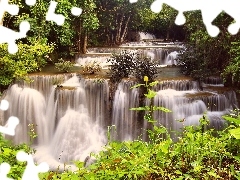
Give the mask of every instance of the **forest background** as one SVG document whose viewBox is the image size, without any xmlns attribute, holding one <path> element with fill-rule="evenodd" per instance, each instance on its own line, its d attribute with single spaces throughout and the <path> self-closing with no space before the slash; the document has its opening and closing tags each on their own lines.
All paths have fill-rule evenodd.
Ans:
<svg viewBox="0 0 240 180">
<path fill-rule="evenodd" d="M 160 13 L 156 14 L 151 11 L 150 6 L 153 0 L 140 0 L 136 3 L 131 4 L 128 0 L 59 0 L 57 5 L 56 12 L 64 15 L 66 18 L 64 25 L 59 27 L 55 22 L 46 21 L 46 15 L 50 2 L 49 0 L 43 1 L 37 1 L 36 5 L 32 7 L 27 6 L 24 0 L 10 0 L 10 3 L 18 4 L 20 8 L 20 13 L 16 16 L 12 16 L 7 13 L 5 13 L 2 23 L 4 26 L 18 31 L 20 22 L 24 20 L 30 21 L 31 29 L 27 34 L 27 38 L 21 39 L 17 41 L 19 49 L 18 53 L 12 55 L 7 52 L 7 44 L 0 44 L 0 55 L 1 59 L 0 64 L 0 86 L 2 90 L 17 79 L 26 79 L 26 75 L 30 72 L 39 71 L 48 63 L 55 62 L 62 58 L 68 60 L 77 53 L 86 53 L 88 47 L 117 46 L 128 41 L 134 40 L 132 32 L 144 32 L 153 34 L 158 38 L 175 41 L 181 41 L 185 43 L 187 50 L 179 59 L 179 63 L 182 67 L 184 73 L 198 80 L 211 75 L 221 75 L 225 81 L 225 85 L 240 87 L 240 44 L 239 33 L 234 36 L 228 33 L 227 26 L 233 22 L 232 18 L 223 12 L 214 20 L 213 24 L 217 25 L 221 31 L 217 37 L 213 38 L 209 36 L 203 23 L 200 11 L 194 11 L 185 13 L 187 21 L 183 26 L 178 26 L 174 23 L 177 11 L 166 5 L 165 5 Z M 81 7 L 83 11 L 79 17 L 71 16 L 70 11 L 73 6 Z"/>
</svg>

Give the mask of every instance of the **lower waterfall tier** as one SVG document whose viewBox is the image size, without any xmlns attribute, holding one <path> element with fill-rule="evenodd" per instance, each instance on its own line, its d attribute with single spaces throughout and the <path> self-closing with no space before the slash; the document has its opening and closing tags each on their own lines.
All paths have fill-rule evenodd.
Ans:
<svg viewBox="0 0 240 180">
<path fill-rule="evenodd" d="M 137 83 L 130 80 L 123 80 L 119 83 L 115 92 L 110 92 L 109 84 L 108 80 L 85 79 L 79 76 L 72 74 L 73 75 L 43 76 L 41 78 L 32 76 L 35 82 L 28 84 L 15 84 L 10 87 L 6 94 L 5 99 L 9 101 L 10 105 L 9 110 L 5 112 L 4 119 L 7 120 L 9 116 L 13 115 L 19 117 L 20 123 L 16 130 L 16 136 L 12 139 L 16 143 L 29 142 L 29 124 L 36 124 L 36 132 L 38 136 L 34 142 L 34 145 L 39 152 L 35 156 L 37 160 L 49 160 L 52 168 L 57 164 L 61 164 L 65 163 L 70 164 L 75 160 L 79 160 L 83 161 L 91 152 L 96 153 L 106 144 L 108 127 L 113 126 L 111 133 L 111 138 L 119 141 L 132 140 L 140 137 L 144 140 L 147 140 L 146 133 L 147 126 L 146 122 L 138 119 L 137 112 L 128 109 L 139 106 L 139 89 L 129 89 Z M 210 120 L 210 128 L 221 129 L 224 125 L 224 121 L 220 117 L 238 106 L 235 93 L 234 91 L 228 91 L 220 94 L 210 90 L 201 91 L 198 83 L 191 80 L 164 80 L 157 85 L 154 89 L 157 93 L 154 99 L 154 105 L 165 107 L 173 112 L 167 113 L 160 111 L 154 112 L 154 117 L 157 121 L 157 123 L 165 126 L 171 131 L 176 131 L 187 125 L 197 125 L 201 117 L 205 114 Z M 58 78 L 62 79 L 60 84 L 54 83 Z M 111 94 L 113 94 L 113 101 L 110 101 Z M 150 102 L 145 101 L 146 105 Z"/>
</svg>

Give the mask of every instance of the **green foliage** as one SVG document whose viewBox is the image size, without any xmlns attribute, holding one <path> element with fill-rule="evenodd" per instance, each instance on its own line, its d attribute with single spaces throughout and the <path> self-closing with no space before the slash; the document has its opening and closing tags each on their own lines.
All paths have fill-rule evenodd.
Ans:
<svg viewBox="0 0 240 180">
<path fill-rule="evenodd" d="M 64 83 L 64 77 L 54 77 L 52 80 L 52 85 L 60 85 L 60 84 Z"/>
<path fill-rule="evenodd" d="M 20 150 L 25 152 L 28 153 L 34 153 L 34 151 L 30 146 L 26 144 L 14 145 L 8 140 L 6 140 L 0 133 L 0 164 L 4 162 L 7 163 L 11 166 L 10 172 L 8 173 L 8 177 L 15 179 L 20 179 L 18 178 L 22 177 L 23 173 L 25 170 L 26 166 L 26 162 L 21 162 L 17 161 L 16 156 L 17 154 Z M 35 138 L 34 136 L 33 138 Z"/>
<path fill-rule="evenodd" d="M 235 111 L 231 114 L 223 116 L 224 119 L 230 122 L 234 125 L 235 125 L 235 128 L 233 125 L 233 128 L 231 129 L 229 129 L 229 133 L 237 139 L 239 139 L 240 141 L 240 113 L 239 111 Z"/>
<path fill-rule="evenodd" d="M 221 132 L 206 128 L 209 122 L 205 115 L 199 120 L 200 126 L 184 126 L 184 120 L 182 121 L 183 127 L 181 134 L 175 143 L 171 138 L 166 128 L 160 125 L 156 125 L 153 119 L 152 112 L 156 110 L 162 110 L 169 113 L 169 109 L 153 106 L 150 102 L 150 106 L 134 108 L 130 110 L 135 110 L 146 111 L 145 120 L 153 124 L 153 128 L 147 130 L 150 141 L 145 142 L 140 139 L 129 141 L 120 142 L 116 141 L 111 141 L 110 134 L 111 129 L 116 126 L 108 127 L 108 142 L 102 151 L 97 154 L 91 154 L 91 156 L 96 158 L 96 162 L 87 167 L 84 167 L 84 162 L 74 162 L 79 169 L 75 172 L 65 171 L 61 173 L 57 172 L 48 172 L 40 175 L 41 179 L 102 179 L 106 180 L 115 179 L 119 180 L 130 179 L 218 179 L 240 179 L 240 173 L 239 169 L 240 165 L 240 146 L 239 139 L 232 138 L 234 126 L 231 125 Z M 156 94 L 150 89 L 159 82 L 154 82 L 148 83 L 148 78 L 144 77 L 145 84 L 137 84 L 131 88 L 147 87 L 148 93 L 144 95 L 151 100 Z M 240 123 L 239 118 L 239 113 L 231 114 L 223 117 L 239 127 Z"/>
<path fill-rule="evenodd" d="M 7 85 L 11 84 L 14 80 L 25 79 L 26 81 L 27 77 L 26 76 L 28 72 L 38 71 L 47 63 L 46 60 L 46 55 L 47 55 L 53 51 L 53 45 L 48 45 L 45 41 L 41 40 L 42 41 L 36 41 L 33 43 L 29 45 L 21 43 L 22 42 L 18 43 L 18 52 L 14 54 L 10 54 L 8 53 L 8 49 L 6 44 L 0 44 L 0 85 Z"/>
<path fill-rule="evenodd" d="M 102 69 L 99 63 L 95 61 L 91 62 L 87 62 L 86 64 L 82 65 L 83 71 L 83 73 L 86 73 L 93 74 L 97 72 L 100 72 Z"/>
<path fill-rule="evenodd" d="M 73 63 L 69 62 L 71 61 L 66 61 L 61 58 L 58 63 L 55 63 L 55 68 L 59 70 L 61 72 L 69 72 L 72 67 L 74 66 Z"/>
<path fill-rule="evenodd" d="M 206 77 L 211 75 L 218 76 L 224 71 L 225 67 L 229 64 L 230 56 L 230 51 L 232 47 L 231 41 L 232 42 L 238 41 L 240 35 L 233 36 L 229 34 L 227 30 L 227 26 L 233 21 L 231 17 L 224 13 L 221 13 L 212 23 L 220 28 L 220 34 L 216 37 L 213 38 L 209 36 L 203 23 L 200 11 L 194 11 L 186 13 L 186 17 L 187 21 L 184 26 L 186 33 L 186 50 L 179 57 L 179 64 L 181 64 L 183 69 L 182 69 L 185 74 L 193 77 L 197 79 L 203 79 Z"/>
<path fill-rule="evenodd" d="M 164 3 L 160 13 L 153 13 L 150 8 L 150 4 L 154 1 L 150 1 L 140 0 L 139 2 L 139 6 L 144 6 L 140 8 L 139 9 L 137 15 L 137 23 L 135 26 L 142 31 L 156 34 L 157 38 L 172 39 L 176 39 L 182 41 L 184 37 L 183 28 L 183 26 L 179 26 L 175 25 L 175 19 L 177 15 L 177 11 L 169 6 L 165 5 Z"/>
<path fill-rule="evenodd" d="M 153 100 L 157 93 L 156 92 L 152 90 L 152 87 L 159 83 L 157 81 L 149 83 L 147 82 L 149 81 L 148 76 L 144 76 L 143 80 L 145 81 L 145 84 L 139 84 L 132 87 L 132 88 L 144 86 L 147 90 L 147 93 L 143 95 L 149 100 L 150 100 L 150 104 L 149 106 L 134 108 L 129 109 L 131 110 L 135 110 L 140 111 L 138 110 L 143 110 L 147 113 L 144 115 L 144 119 L 148 121 L 148 123 L 151 123 L 153 127 L 152 129 L 148 129 L 147 131 L 149 134 L 149 138 L 152 142 L 153 143 L 158 143 L 159 141 L 159 136 L 164 133 L 167 133 L 167 131 L 165 127 L 161 125 L 155 125 L 157 121 L 155 121 L 153 115 L 154 111 L 160 110 L 166 112 L 172 112 L 168 109 L 163 107 L 158 107 L 153 105 Z"/>
<path fill-rule="evenodd" d="M 122 78 L 127 77 L 131 74 L 132 74 L 135 66 L 134 61 L 134 59 L 136 55 L 134 52 L 128 51 L 123 51 L 119 54 L 113 54 L 107 61 L 112 63 L 109 74 L 110 74 L 111 78 L 109 79 L 113 82 L 119 82 Z"/>
<path fill-rule="evenodd" d="M 136 52 L 123 50 L 120 54 L 116 54 L 112 55 L 113 56 L 107 60 L 112 63 L 109 74 L 111 75 L 110 80 L 113 82 L 119 82 L 122 78 L 126 78 L 130 76 L 128 75 L 132 75 L 141 83 L 143 80 L 143 76 L 148 76 L 151 82 L 153 80 L 154 76 L 157 72 L 156 63 L 152 62 L 150 58 L 146 57 L 142 57 L 138 54 Z"/>
<path fill-rule="evenodd" d="M 192 44 L 193 45 L 186 44 L 186 49 L 182 50 L 178 56 L 178 63 L 181 67 L 181 70 L 183 74 L 193 77 L 195 79 L 202 80 L 205 78 L 210 76 L 210 75 L 219 73 L 217 68 L 214 63 L 206 58 L 207 54 L 206 52 L 204 55 L 204 49 L 201 49 Z"/>
<path fill-rule="evenodd" d="M 225 68 L 222 74 L 221 74 L 225 83 L 225 84 L 234 86 L 235 87 L 240 87 L 240 47 L 239 49 L 240 42 L 238 41 L 236 42 L 232 42 L 231 45 L 230 56 L 231 54 L 231 60 L 227 66 Z"/>
<path fill-rule="evenodd" d="M 134 74 L 134 75 L 137 79 L 141 84 L 144 77 L 145 76 L 147 76 L 148 77 L 150 82 L 154 80 L 155 76 L 157 73 L 157 69 L 156 64 L 155 62 L 150 59 L 152 58 L 146 57 L 141 57 L 138 55 L 135 61 Z"/>
<path fill-rule="evenodd" d="M 56 45 L 54 50 L 55 52 L 56 59 L 59 59 L 61 57 L 71 56 L 74 50 L 74 46 L 76 46 L 80 36 L 86 32 L 90 33 L 98 28 L 99 22 L 95 11 L 96 7 L 94 0 L 85 0 L 81 1 L 75 0 L 65 0 L 57 1 L 58 3 L 56 7 L 55 13 L 62 14 L 65 18 L 64 24 L 60 26 L 52 21 L 46 21 L 46 14 L 50 5 L 50 1 L 37 1 L 35 5 L 30 7 L 26 5 L 25 0 L 11 0 L 11 2 L 20 6 L 21 10 L 17 16 L 12 17 L 6 13 L 4 19 L 4 25 L 18 31 L 20 22 L 26 20 L 30 23 L 31 27 L 27 37 L 28 41 L 33 42 L 37 39 L 38 40 L 42 39 L 46 39 L 48 43 L 55 43 Z M 76 6 L 84 9 L 81 15 L 77 17 L 71 14 L 71 8 Z"/>
<path fill-rule="evenodd" d="M 145 142 L 141 140 L 127 141 L 122 142 L 114 141 L 109 141 L 104 150 L 97 154 L 92 154 L 97 160 L 95 163 L 86 168 L 83 166 L 83 162 L 75 162 L 75 163 L 79 169 L 74 172 L 65 171 L 61 173 L 55 172 L 50 172 L 41 174 L 41 179 L 46 179 L 50 177 L 54 179 L 117 179 L 121 180 L 126 179 L 232 179 L 239 178 L 239 172 L 240 162 L 234 157 L 235 153 L 234 150 L 239 151 L 240 143 L 233 143 L 234 139 L 233 140 L 226 130 L 221 132 L 215 132 L 212 130 L 202 131 L 202 126 L 204 126 L 207 119 L 202 118 L 200 125 L 196 127 L 190 126 L 183 127 L 182 135 L 176 143 L 168 135 L 165 139 L 160 135 L 168 133 L 164 127 L 157 127 L 149 134 L 150 138 L 156 137 L 156 141 Z"/>
</svg>

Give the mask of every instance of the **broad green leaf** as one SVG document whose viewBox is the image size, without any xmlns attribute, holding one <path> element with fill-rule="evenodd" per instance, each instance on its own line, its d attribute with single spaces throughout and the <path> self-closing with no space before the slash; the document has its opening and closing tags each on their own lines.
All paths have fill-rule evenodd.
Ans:
<svg viewBox="0 0 240 180">
<path fill-rule="evenodd" d="M 237 139 L 240 139 L 240 128 L 235 128 L 237 129 L 233 129 L 229 130 L 229 133 Z"/>
<path fill-rule="evenodd" d="M 233 122 L 238 125 L 240 125 L 240 120 L 233 117 L 227 116 L 221 116 L 226 120 L 232 122 Z"/>
<path fill-rule="evenodd" d="M 143 94 L 149 99 L 154 98 L 157 93 L 154 91 L 149 89 L 147 94 Z"/>
</svg>

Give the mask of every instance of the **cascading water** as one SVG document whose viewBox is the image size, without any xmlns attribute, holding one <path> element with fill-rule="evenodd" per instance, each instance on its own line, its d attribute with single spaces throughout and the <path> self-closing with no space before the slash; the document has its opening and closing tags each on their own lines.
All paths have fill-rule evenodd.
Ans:
<svg viewBox="0 0 240 180">
<path fill-rule="evenodd" d="M 128 80 L 122 80 L 118 85 L 112 106 L 112 119 L 109 119 L 110 115 L 109 110 L 109 89 L 108 80 L 86 79 L 76 75 L 66 75 L 64 83 L 46 86 L 47 83 L 41 83 L 37 85 L 30 85 L 16 84 L 10 87 L 6 95 L 5 99 L 9 100 L 11 106 L 5 114 L 6 119 L 11 115 L 19 117 L 20 123 L 16 131 L 14 138 L 14 143 L 28 142 L 29 138 L 27 134 L 29 130 L 27 125 L 32 123 L 37 125 L 36 132 L 38 134 L 37 141 L 33 144 L 36 150 L 35 159 L 40 162 L 45 161 L 49 163 L 52 169 L 64 169 L 64 163 L 69 164 L 74 160 L 79 160 L 84 161 L 87 156 L 92 152 L 98 152 L 106 142 L 106 134 L 107 126 L 115 125 L 117 131 L 112 131 L 112 138 L 116 140 L 133 140 L 140 136 L 144 139 L 147 139 L 145 131 L 148 128 L 146 123 L 137 121 L 137 112 L 128 110 L 133 107 L 138 107 L 139 97 L 138 89 L 130 89 L 136 82 Z M 218 129 L 222 128 L 223 124 L 221 117 L 224 114 L 230 109 L 237 107 L 236 97 L 234 92 L 230 91 L 220 94 L 213 91 L 201 91 L 198 82 L 187 79 L 185 80 L 168 80 L 162 81 L 153 89 L 158 92 L 153 102 L 157 106 L 163 106 L 173 111 L 170 113 L 166 113 L 159 111 L 154 112 L 154 118 L 161 124 L 171 130 L 179 130 L 185 125 L 195 125 L 199 123 L 199 120 L 205 113 L 211 121 L 210 125 Z M 53 82 L 49 76 L 42 76 L 46 78 L 46 82 Z M 42 82 L 44 78 L 38 78 L 30 76 L 36 80 Z M 72 170 L 76 169 L 75 165 L 71 165 Z M 184 120 L 182 123 L 177 120 Z M 57 77 L 52 76 L 53 79 Z M 50 88 L 44 88 L 45 86 Z"/>
<path fill-rule="evenodd" d="M 147 33 L 143 32 L 139 32 L 140 40 L 149 39 L 155 39 L 155 36 L 152 34 Z"/>
<path fill-rule="evenodd" d="M 118 54 L 125 50 L 129 51 L 133 51 L 143 56 L 149 57 L 159 65 L 175 65 L 177 64 L 176 60 L 178 53 L 175 49 L 178 49 L 183 47 L 178 45 L 180 44 L 170 43 L 163 43 L 162 41 L 161 45 L 152 44 L 151 42 L 145 42 L 139 41 L 141 42 L 132 42 L 124 44 L 116 48 L 115 47 L 111 48 L 89 48 L 88 53 L 84 55 L 82 55 L 76 58 L 76 66 L 88 64 L 94 62 L 98 62 L 103 69 L 106 69 L 112 63 L 107 62 L 107 58 L 108 60 L 110 58 L 112 54 Z M 140 33 L 142 37 L 143 35 L 144 37 L 144 33 Z M 146 38 L 148 37 L 147 36 L 152 37 L 146 34 Z"/>
<path fill-rule="evenodd" d="M 228 111 L 237 107 L 236 95 L 234 91 L 228 91 L 222 94 L 218 94 L 212 91 L 200 91 L 200 87 L 199 87 L 197 82 L 193 81 L 180 81 L 167 81 L 163 82 L 158 85 L 159 90 L 154 100 L 154 104 L 157 106 L 162 106 L 172 110 L 173 113 L 166 113 L 159 111 L 154 113 L 154 116 L 158 123 L 163 125 L 169 129 L 175 130 L 179 130 L 182 128 L 183 124 L 188 125 L 195 125 L 199 124 L 199 119 L 203 116 L 204 112 L 210 120 L 210 126 L 220 130 L 224 125 L 223 121 L 221 117 L 222 115 L 227 113 Z"/>
<path fill-rule="evenodd" d="M 139 128 L 136 120 L 137 118 L 136 114 L 137 115 L 135 111 L 130 111 L 129 109 L 133 107 L 137 107 L 138 105 L 138 91 L 139 90 L 135 89 L 130 90 L 130 87 L 134 85 L 134 83 L 126 80 L 122 80 L 119 84 L 117 89 L 115 93 L 113 105 L 112 120 L 112 125 L 115 125 L 117 131 L 113 133 L 113 138 L 119 140 L 123 141 L 124 140 L 128 140 L 135 139 L 139 133 L 137 132 Z"/>
<path fill-rule="evenodd" d="M 111 138 L 117 140 L 131 140 L 141 137 L 147 141 L 146 132 L 148 126 L 146 121 L 141 122 L 137 118 L 137 112 L 128 109 L 139 106 L 139 89 L 130 89 L 136 82 L 124 79 L 118 85 L 114 95 L 112 105 L 109 101 L 109 84 L 107 79 L 86 79 L 75 74 L 61 74 L 57 75 L 31 75 L 30 77 L 35 82 L 27 83 L 20 83 L 12 85 L 7 92 L 5 97 L 10 103 L 10 109 L 4 113 L 5 121 L 10 116 L 18 116 L 20 123 L 16 130 L 16 135 L 13 139 L 15 143 L 29 142 L 28 130 L 29 132 L 28 124 L 35 124 L 38 136 L 33 146 L 37 150 L 34 156 L 37 162 L 47 162 L 53 170 L 57 168 L 64 171 L 65 164 L 71 165 L 70 169 L 75 170 L 76 168 L 71 162 L 75 160 L 83 161 L 92 152 L 98 152 L 107 143 L 107 126 L 116 126 L 116 132 L 113 127 L 111 133 Z M 224 122 L 220 117 L 230 110 L 238 106 L 235 92 L 228 90 L 221 91 L 217 88 L 222 88 L 222 81 L 216 78 L 210 78 L 203 83 L 200 88 L 199 83 L 188 78 L 180 80 L 170 80 L 173 77 L 179 77 L 179 73 L 174 68 L 166 67 L 159 70 L 159 76 L 168 80 L 160 81 L 153 89 L 158 92 L 154 100 L 154 105 L 166 107 L 172 111 L 171 113 L 166 113 L 159 111 L 154 111 L 154 116 L 158 124 L 162 124 L 171 130 L 179 130 L 186 125 L 195 125 L 199 124 L 199 120 L 205 113 L 210 120 L 210 126 L 220 130 L 223 126 Z M 160 63 L 171 64 L 175 63 L 177 52 L 166 49 L 157 48 L 143 48 L 140 50 L 143 55 L 148 55 L 155 61 Z M 86 59 L 78 58 L 80 64 Z M 99 60 L 105 62 L 104 56 Z M 103 52 L 109 53 L 110 48 Z M 145 104 L 150 104 L 147 100 Z"/>
<path fill-rule="evenodd" d="M 38 125 L 36 130 L 39 135 L 37 141 L 39 143 L 43 143 L 47 141 L 48 137 L 48 133 L 47 128 L 43 128 L 47 123 L 45 113 L 46 109 L 46 105 L 44 96 L 38 91 L 34 89 L 28 88 L 21 88 L 16 84 L 12 86 L 11 87 L 7 93 L 5 99 L 8 100 L 11 105 L 6 113 L 5 118 L 6 119 L 11 116 L 15 116 L 19 118 L 21 123 L 17 126 L 16 130 L 16 134 L 13 138 L 14 143 L 18 143 L 29 142 L 29 135 L 26 133 L 29 131 L 28 126 L 30 124 L 36 124 Z M 23 107 L 21 108 L 18 107 Z"/>
<path fill-rule="evenodd" d="M 179 53 L 180 52 L 174 51 L 170 53 L 169 53 L 165 59 L 165 60 L 164 64 L 167 65 L 177 65 L 177 60 L 176 62 L 177 56 Z"/>
<path fill-rule="evenodd" d="M 75 75 L 72 76 L 66 75 L 65 79 L 69 79 L 60 85 L 52 85 L 51 91 L 47 100 L 44 95 L 37 90 L 29 87 L 34 87 L 42 90 L 44 87 L 40 85 L 39 86 L 29 85 L 21 87 L 17 84 L 11 86 L 7 93 L 5 98 L 9 101 L 11 105 L 5 116 L 6 117 L 13 115 L 19 117 L 20 123 L 16 129 L 16 134 L 13 139 L 15 143 L 29 142 L 28 128 L 28 124 L 33 124 L 37 125 L 36 132 L 38 135 L 37 140 L 34 144 L 34 146 L 37 151 L 35 157 L 37 161 L 45 161 L 49 163 L 51 168 L 54 169 L 58 168 L 63 171 L 64 167 L 64 163 L 71 164 L 73 160 L 79 160 L 84 161 L 85 159 L 90 153 L 99 151 L 106 142 L 105 130 L 104 129 L 107 123 L 109 106 L 108 103 L 108 82 L 104 80 L 100 82 L 93 79 L 83 79 Z M 46 76 L 46 80 L 50 77 Z M 74 170 L 74 165 L 71 166 Z M 53 81 L 45 80 L 51 82 Z"/>
</svg>

